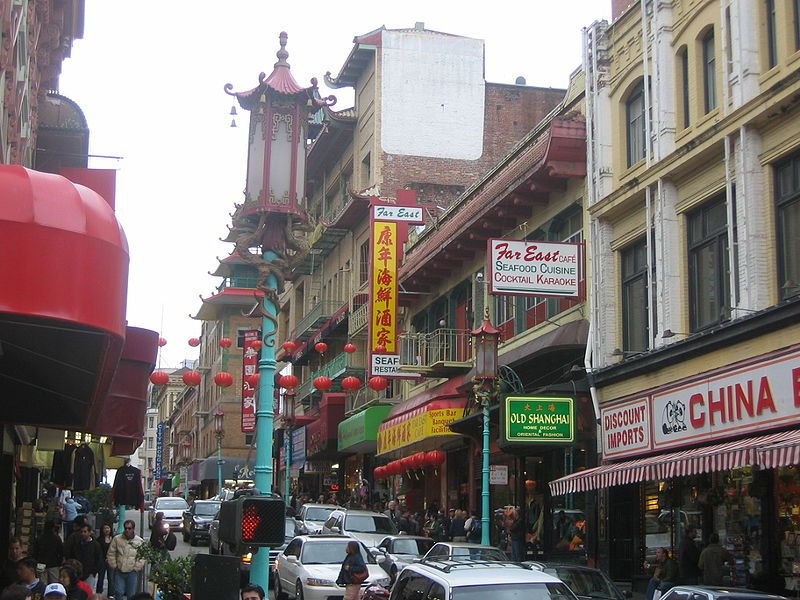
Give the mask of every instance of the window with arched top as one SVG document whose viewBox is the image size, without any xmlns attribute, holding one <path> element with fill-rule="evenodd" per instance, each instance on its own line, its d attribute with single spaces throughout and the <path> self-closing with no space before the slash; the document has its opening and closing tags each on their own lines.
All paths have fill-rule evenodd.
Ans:
<svg viewBox="0 0 800 600">
<path fill-rule="evenodd" d="M 644 81 L 642 78 L 633 88 L 628 95 L 626 102 L 626 126 L 627 148 L 627 166 L 630 167 L 637 163 L 645 158 L 646 150 L 645 106 L 644 89 Z"/>
</svg>

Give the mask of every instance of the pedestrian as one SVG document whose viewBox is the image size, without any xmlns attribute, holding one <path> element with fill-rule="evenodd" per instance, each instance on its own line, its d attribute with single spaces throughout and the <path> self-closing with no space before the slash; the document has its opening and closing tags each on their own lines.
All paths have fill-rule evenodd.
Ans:
<svg viewBox="0 0 800 600">
<path fill-rule="evenodd" d="M 450 539 L 455 542 L 466 542 L 465 520 L 461 510 L 454 510 L 453 517 L 450 523 L 449 534 Z"/>
<path fill-rule="evenodd" d="M 468 543 L 482 543 L 482 522 L 478 515 L 477 511 L 472 511 L 468 528 L 465 524 L 465 530 Z"/>
<path fill-rule="evenodd" d="M 22 547 L 21 540 L 17 537 L 11 537 L 9 540 L 7 555 L 0 568 L 0 590 L 17 582 L 17 562 L 25 556 Z"/>
<path fill-rule="evenodd" d="M 265 600 L 265 594 L 264 589 L 260 586 L 256 584 L 248 584 L 240 590 L 241 600 Z"/>
<path fill-rule="evenodd" d="M 430 529 L 429 535 L 435 542 L 446 541 L 447 537 L 445 529 L 445 524 L 444 517 L 443 513 L 439 512 L 436 516 L 435 520 L 433 524 Z"/>
<path fill-rule="evenodd" d="M 69 554 L 66 554 L 66 558 L 73 558 L 79 561 L 81 565 L 81 580 L 86 581 L 91 589 L 93 595 L 98 573 L 103 559 L 101 545 L 93 538 L 91 527 L 85 523 L 81 526 L 80 533 L 80 538 L 75 544 L 71 545 Z"/>
<path fill-rule="evenodd" d="M 97 541 L 100 545 L 102 557 L 98 572 L 96 591 L 98 593 L 102 593 L 104 588 L 105 579 L 109 580 L 107 590 L 109 596 L 114 596 L 114 571 L 108 566 L 107 557 L 108 551 L 113 540 L 112 526 L 108 523 L 104 523 L 101 527 L 100 535 Z"/>
<path fill-rule="evenodd" d="M 12 584 L 4 589 L 0 595 L 0 600 L 31 600 L 31 595 L 29 590 L 25 586 L 17 584 Z"/>
<path fill-rule="evenodd" d="M 81 563 L 76 559 L 66 559 L 59 572 L 59 576 L 61 579 L 61 570 L 66 566 L 72 568 L 78 580 L 76 585 L 87 594 L 87 598 L 94 594 L 93 590 L 82 577 L 83 573 Z M 68 594 L 69 596 L 69 589 Z"/>
<path fill-rule="evenodd" d="M 395 525 L 397 525 L 400 518 L 400 514 L 397 509 L 397 505 L 396 501 L 392 500 L 388 504 L 387 509 L 384 514 L 390 518 Z"/>
<path fill-rule="evenodd" d="M 525 560 L 525 545 L 526 529 L 525 522 L 517 508 L 513 508 L 510 514 L 509 535 L 511 547 L 511 556 L 513 562 L 521 562 Z"/>
<path fill-rule="evenodd" d="M 169 555 L 169 551 L 175 549 L 177 543 L 177 539 L 174 533 L 170 531 L 169 524 L 164 522 L 164 513 L 158 512 L 151 527 L 151 534 L 149 542 L 152 547 L 160 552 L 161 560 L 167 559 Z"/>
<path fill-rule="evenodd" d="M 702 585 L 709 585 L 714 586 L 723 585 L 723 566 L 725 562 L 729 557 L 729 553 L 720 544 L 719 534 L 712 532 L 709 536 L 709 544 L 700 553 L 698 560 L 698 567 L 702 573 L 701 580 Z"/>
<path fill-rule="evenodd" d="M 69 557 L 74 556 L 74 546 L 78 544 L 81 538 L 81 529 L 86 521 L 84 515 L 80 515 L 71 523 L 71 531 L 64 541 L 63 548 L 65 557 Z"/>
<path fill-rule="evenodd" d="M 358 600 L 362 583 L 368 575 L 368 570 L 361 554 L 361 549 L 358 541 L 353 540 L 347 543 L 346 550 L 346 555 L 341 567 L 336 583 L 345 587 L 344 600 Z"/>
<path fill-rule="evenodd" d="M 89 596 L 79 585 L 80 580 L 75 569 L 71 566 L 66 564 L 61 567 L 59 573 L 60 583 L 65 591 L 65 597 L 69 600 L 88 600 Z M 47 590 L 58 584 L 49 584 L 45 592 L 45 597 L 49 596 Z"/>
<path fill-rule="evenodd" d="M 646 600 L 653 600 L 656 593 L 663 594 L 674 586 L 678 580 L 679 576 L 679 568 L 676 562 L 670 557 L 667 549 L 663 547 L 656 548 L 656 560 L 653 574 L 648 583 L 646 594 Z M 651 567 L 646 562 L 646 568 Z"/>
<path fill-rule="evenodd" d="M 56 522 L 49 520 L 44 523 L 43 532 L 41 536 L 37 539 L 34 550 L 34 555 L 38 563 L 44 564 L 46 569 L 46 583 L 58 582 L 58 570 L 64 559 L 64 551 L 63 542 L 60 536 L 60 527 Z"/>
<path fill-rule="evenodd" d="M 31 557 L 24 557 L 17 562 L 17 578 L 19 583 L 27 588 L 31 595 L 32 600 L 41 600 L 43 596 L 46 585 L 37 576 L 37 560 Z"/>
<path fill-rule="evenodd" d="M 686 529 L 683 539 L 680 546 L 680 553 L 679 560 L 681 583 L 685 585 L 697 585 L 701 572 L 699 566 L 700 551 L 695 541 L 697 531 L 694 525 L 689 525 Z"/>
<path fill-rule="evenodd" d="M 130 599 L 136 592 L 139 574 L 144 566 L 144 560 L 136 557 L 138 547 L 144 542 L 141 537 L 135 534 L 135 523 L 131 520 L 125 520 L 123 533 L 114 537 L 109 548 L 107 555 L 108 566 L 114 571 L 114 580 L 115 600 Z"/>
<path fill-rule="evenodd" d="M 46 585 L 44 596 L 45 600 L 62 600 L 67 597 L 67 592 L 64 586 L 60 583 L 57 582 Z"/>
</svg>

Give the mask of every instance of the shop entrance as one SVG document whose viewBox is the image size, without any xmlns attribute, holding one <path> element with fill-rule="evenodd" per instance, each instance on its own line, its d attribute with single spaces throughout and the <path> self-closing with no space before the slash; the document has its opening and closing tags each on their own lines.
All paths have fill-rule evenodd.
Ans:
<svg viewBox="0 0 800 600">
<path fill-rule="evenodd" d="M 638 486 L 634 485 L 614 487 L 609 489 L 609 527 L 610 575 L 612 579 L 621 581 L 630 579 L 631 575 L 639 570 L 634 563 L 635 559 L 639 553 L 635 552 L 637 533 L 637 520 L 630 517 L 638 513 L 638 503 L 639 499 Z"/>
</svg>

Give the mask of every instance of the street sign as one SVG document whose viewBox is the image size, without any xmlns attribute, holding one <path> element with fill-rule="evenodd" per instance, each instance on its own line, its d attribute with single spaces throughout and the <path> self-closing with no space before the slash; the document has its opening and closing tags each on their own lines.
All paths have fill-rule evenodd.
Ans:
<svg viewBox="0 0 800 600">
<path fill-rule="evenodd" d="M 503 428 L 503 441 L 508 444 L 553 443 L 566 443 L 574 441 L 574 404 L 572 398 L 536 397 L 509 396 L 504 400 Z"/>
</svg>

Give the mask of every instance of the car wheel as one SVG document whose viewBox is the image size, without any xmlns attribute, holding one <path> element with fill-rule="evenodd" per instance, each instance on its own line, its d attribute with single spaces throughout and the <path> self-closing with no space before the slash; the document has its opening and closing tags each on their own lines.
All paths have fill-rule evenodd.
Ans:
<svg viewBox="0 0 800 600">
<path fill-rule="evenodd" d="M 296 584 L 296 590 L 295 599 L 298 600 L 303 600 L 304 597 L 302 583 L 298 580 Z"/>
<path fill-rule="evenodd" d="M 276 600 L 287 600 L 288 596 L 282 589 L 280 583 L 280 578 L 276 569 L 274 572 L 274 591 Z"/>
</svg>

